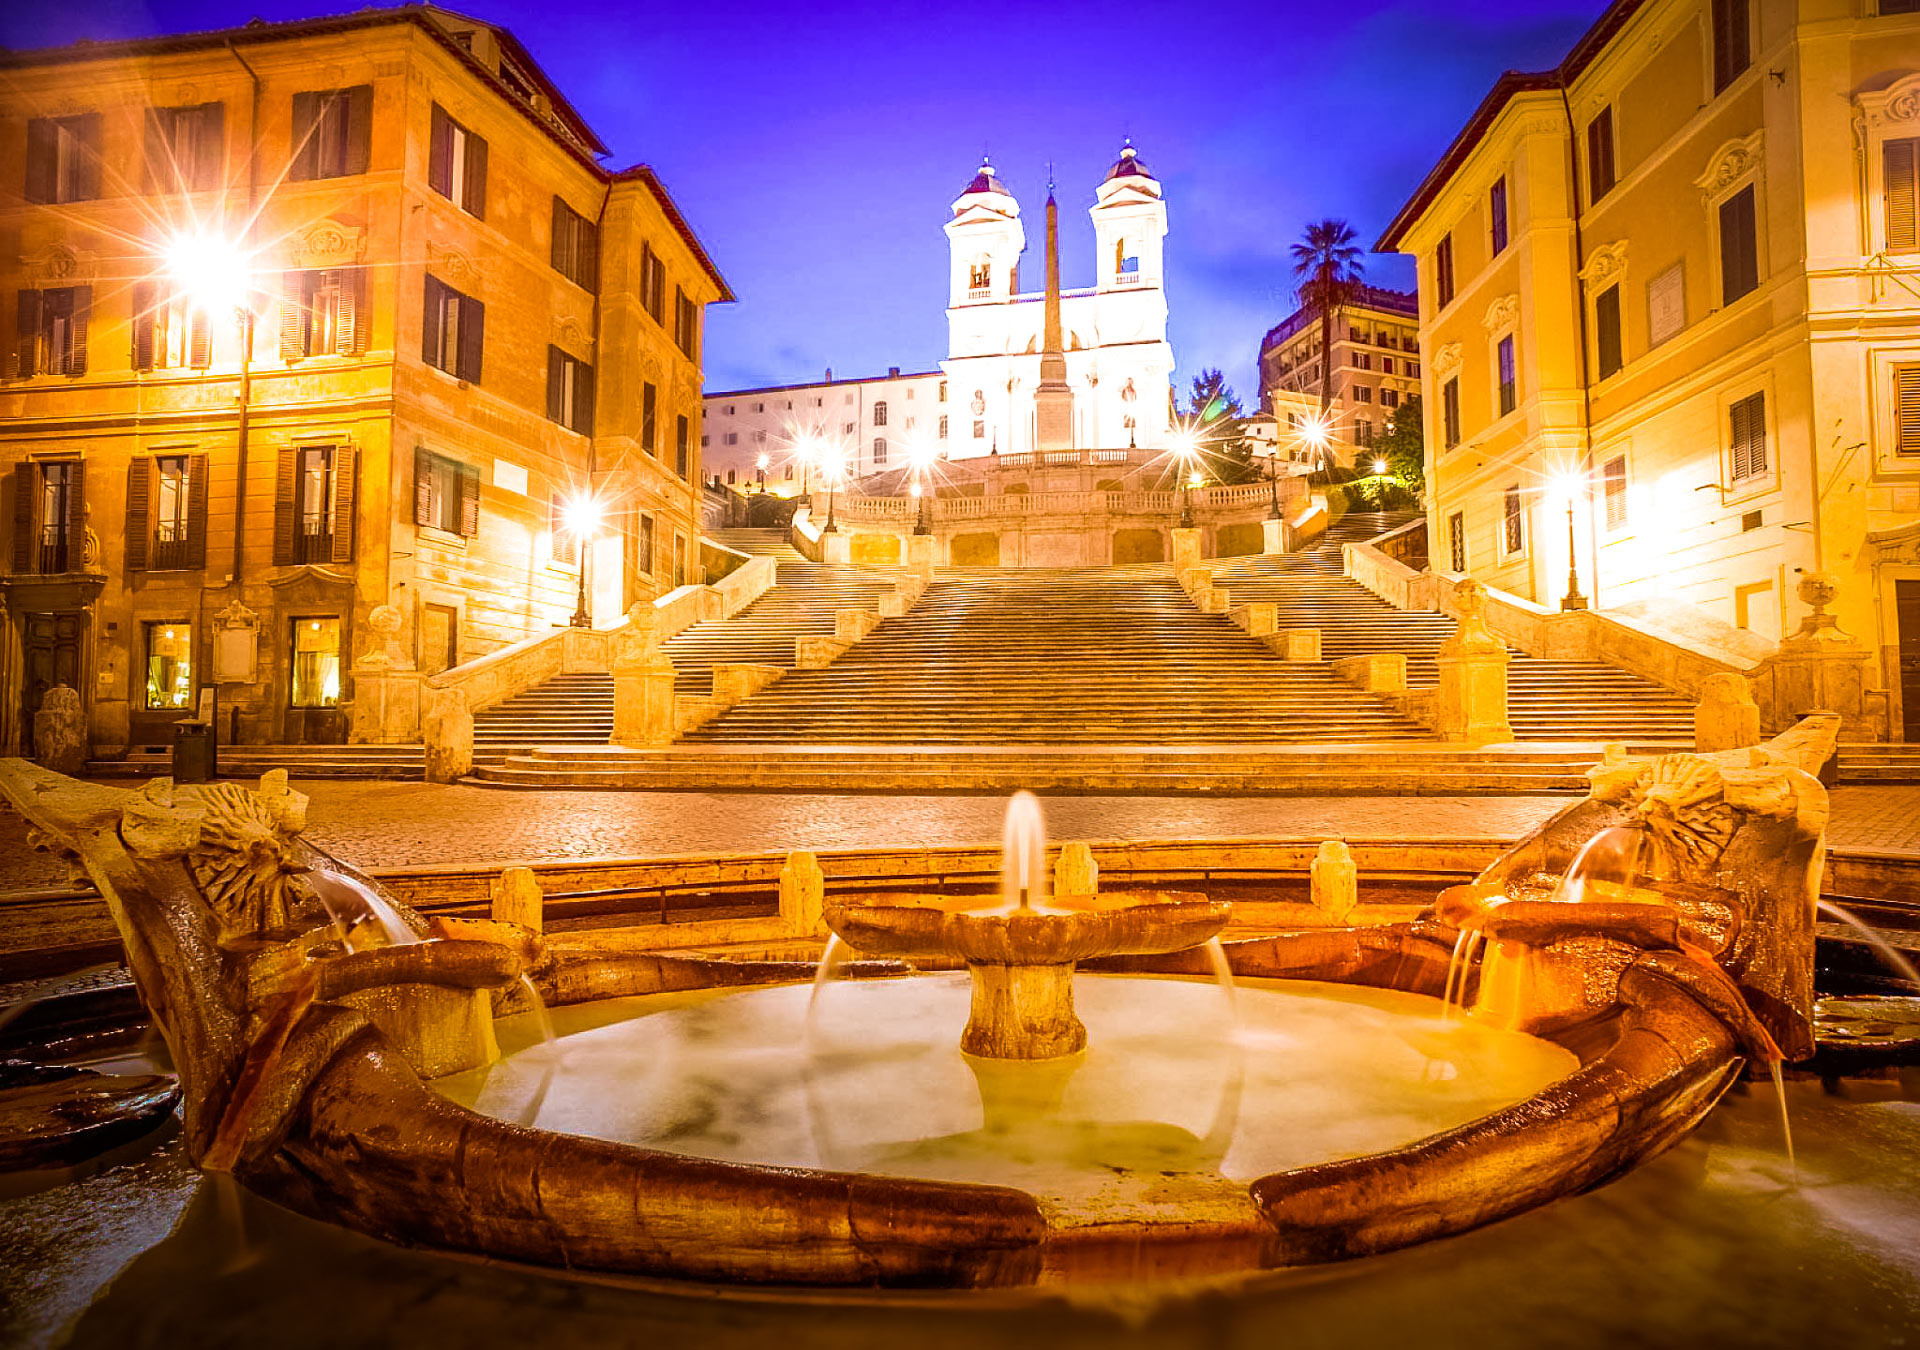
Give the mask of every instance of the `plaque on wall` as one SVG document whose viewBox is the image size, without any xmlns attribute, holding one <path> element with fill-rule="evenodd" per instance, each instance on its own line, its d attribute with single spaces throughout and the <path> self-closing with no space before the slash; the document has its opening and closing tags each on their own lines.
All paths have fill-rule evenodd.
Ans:
<svg viewBox="0 0 1920 1350">
<path fill-rule="evenodd" d="M 256 681 L 258 616 L 236 600 L 215 615 L 214 677 L 215 683 L 252 683 Z"/>
</svg>

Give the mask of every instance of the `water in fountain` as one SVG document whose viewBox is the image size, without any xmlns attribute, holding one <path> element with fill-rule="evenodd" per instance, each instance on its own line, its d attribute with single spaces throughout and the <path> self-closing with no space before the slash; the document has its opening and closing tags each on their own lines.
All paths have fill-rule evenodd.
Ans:
<svg viewBox="0 0 1920 1350">
<path fill-rule="evenodd" d="M 1554 901 L 1576 903 L 1586 899 L 1589 887 L 1612 889 L 1616 894 L 1612 898 L 1629 899 L 1640 876 L 1645 833 L 1638 826 L 1610 826 L 1595 833 L 1578 852 L 1551 896 Z"/>
<path fill-rule="evenodd" d="M 308 887 L 327 909 L 342 943 L 351 949 L 367 946 L 411 944 L 422 940 L 406 923 L 393 903 L 382 896 L 369 884 L 345 872 L 326 867 L 316 867 L 305 874 Z M 379 941 L 367 940 L 374 932 L 379 934 Z"/>
<path fill-rule="evenodd" d="M 1467 980 L 1477 950 L 1485 936 L 1476 928 L 1467 928 L 1459 932 L 1449 965 L 1447 979 L 1443 995 L 1442 1020 L 1450 1020 L 1456 1007 L 1464 1011 L 1467 1005 Z"/>
<path fill-rule="evenodd" d="M 1043 813 L 1038 799 L 1030 792 L 1021 789 L 1010 799 L 1004 820 L 1001 893 L 1003 902 L 1024 909 L 1043 904 L 1047 896 L 1046 835 Z"/>
<path fill-rule="evenodd" d="M 1819 910 L 1836 918 L 1860 934 L 1864 940 L 1888 966 L 1920 992 L 1920 972 L 1904 954 L 1892 945 L 1878 932 L 1845 907 L 1829 900 L 1821 899 L 1816 902 Z"/>
</svg>

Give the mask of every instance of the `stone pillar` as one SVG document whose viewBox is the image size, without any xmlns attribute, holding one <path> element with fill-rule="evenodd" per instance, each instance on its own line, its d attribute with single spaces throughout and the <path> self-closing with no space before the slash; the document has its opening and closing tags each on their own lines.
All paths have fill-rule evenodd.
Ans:
<svg viewBox="0 0 1920 1350">
<path fill-rule="evenodd" d="M 490 916 L 494 921 L 514 924 L 538 934 L 544 931 L 544 899 L 543 892 L 532 870 L 524 867 L 506 868 L 491 886 Z"/>
<path fill-rule="evenodd" d="M 830 564 L 848 564 L 850 560 L 850 535 L 837 527 L 834 532 L 828 533 L 823 532 L 820 538 L 820 562 Z"/>
<path fill-rule="evenodd" d="M 404 620 L 399 610 L 390 604 L 373 607 L 366 620 L 379 642 L 353 664 L 354 695 L 349 739 L 352 744 L 410 744 L 422 739 L 422 679 L 398 634 Z"/>
<path fill-rule="evenodd" d="M 1267 636 L 1277 632 L 1277 604 L 1270 602 L 1254 602 L 1238 607 L 1243 628 L 1252 636 Z"/>
<path fill-rule="evenodd" d="M 56 684 L 47 690 L 33 718 L 34 758 L 37 765 L 50 771 L 76 777 L 83 773 L 88 750 L 88 730 L 86 717 L 79 692 L 64 684 Z"/>
<path fill-rule="evenodd" d="M 1461 612 L 1456 630 L 1438 652 L 1439 682 L 1436 710 L 1437 730 L 1442 740 L 1478 744 L 1513 740 L 1508 709 L 1507 668 L 1511 658 L 1504 644 L 1487 629 L 1484 618 L 1485 586 L 1468 578 L 1456 587 L 1455 598 Z"/>
<path fill-rule="evenodd" d="M 1760 744 L 1761 739 L 1760 712 L 1746 677 L 1734 672 L 1721 672 L 1710 676 L 1703 682 L 1701 699 L 1696 707 L 1694 718 L 1696 753 L 1706 753 L 1743 748 Z"/>
<path fill-rule="evenodd" d="M 778 889 L 779 914 L 791 932 L 797 936 L 814 936 L 824 931 L 824 876 L 815 854 L 798 850 L 788 854 L 779 874 Z"/>
<path fill-rule="evenodd" d="M 1263 555 L 1272 555 L 1281 554 L 1287 551 L 1287 528 L 1283 520 L 1268 519 L 1262 522 L 1263 536 L 1262 551 Z"/>
<path fill-rule="evenodd" d="M 1780 643 L 1779 651 L 1766 664 L 1766 723 L 1776 730 L 1784 730 L 1810 711 L 1830 711 L 1842 716 L 1843 739 L 1883 742 L 1889 736 L 1883 692 L 1867 689 L 1867 674 L 1872 655 L 1868 649 L 1838 627 L 1836 617 L 1827 612 L 1839 589 L 1832 575 L 1821 573 L 1806 573 L 1798 585 L 1799 598 L 1811 608 L 1797 632 Z"/>
<path fill-rule="evenodd" d="M 1345 924 L 1357 905 L 1357 871 L 1348 846 L 1344 841 L 1330 840 L 1321 844 L 1310 866 L 1310 901 L 1337 924 Z"/>
<path fill-rule="evenodd" d="M 474 725 L 468 697 L 463 689 L 447 688 L 433 691 L 423 729 L 425 771 L 428 782 L 453 783 L 472 773 L 474 760 Z"/>
<path fill-rule="evenodd" d="M 1063 846 L 1056 862 L 1053 893 L 1057 896 L 1092 896 L 1098 893 L 1098 866 L 1087 843 L 1075 841 Z"/>
<path fill-rule="evenodd" d="M 1202 558 L 1202 547 L 1201 530 L 1197 527 L 1177 527 L 1172 532 L 1172 566 L 1177 577 L 1188 569 L 1200 565 Z"/>
<path fill-rule="evenodd" d="M 914 574 L 932 579 L 936 565 L 936 539 L 933 535 L 908 535 L 905 554 L 907 566 Z"/>
<path fill-rule="evenodd" d="M 614 686 L 614 744 L 635 747 L 671 745 L 675 735 L 674 666 L 662 651 L 650 615 L 636 611 L 629 627 L 614 638 L 615 649 L 610 663 Z"/>
</svg>

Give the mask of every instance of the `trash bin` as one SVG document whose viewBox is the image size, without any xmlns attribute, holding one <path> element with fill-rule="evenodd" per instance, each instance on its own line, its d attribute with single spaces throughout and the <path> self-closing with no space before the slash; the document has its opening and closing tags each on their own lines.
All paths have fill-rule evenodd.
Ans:
<svg viewBox="0 0 1920 1350">
<path fill-rule="evenodd" d="M 184 720 L 175 724 L 172 766 L 174 780 L 179 783 L 203 783 L 213 780 L 215 765 L 215 743 L 210 723 L 196 720 Z"/>
</svg>

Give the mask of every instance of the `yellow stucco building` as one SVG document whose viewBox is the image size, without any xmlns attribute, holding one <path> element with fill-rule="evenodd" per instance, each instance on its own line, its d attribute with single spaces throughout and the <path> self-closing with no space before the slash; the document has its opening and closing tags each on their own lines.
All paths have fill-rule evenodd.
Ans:
<svg viewBox="0 0 1920 1350">
<path fill-rule="evenodd" d="M 344 740 L 355 656 L 382 643 L 366 620 L 381 605 L 401 616 L 389 646 L 434 672 L 569 620 L 586 554 L 590 616 L 602 624 L 697 572 L 701 323 L 705 305 L 733 297 L 653 172 L 602 168 L 605 147 L 508 32 L 442 9 L 411 7 L 204 34 L 6 54 L 0 105 L 0 323 L 9 333 L 0 385 L 0 601 L 0 748 L 21 747 L 47 686 L 77 687 L 89 712 L 94 754 L 168 741 L 172 723 L 218 688 L 222 734 L 265 743 Z M 567 507 L 589 493 L 599 512 L 590 534 Z"/>
<path fill-rule="evenodd" d="M 1417 255 L 1429 453 L 1429 527 L 1433 564 L 1551 606 L 1569 593 L 1569 522 L 1581 596 L 1607 609 L 1683 605 L 1771 641 L 1799 627 L 1798 579 L 1822 571 L 1838 579 L 1840 627 L 1875 650 L 1867 681 L 1883 690 L 1893 736 L 1920 741 L 1920 242 L 1916 242 L 1915 169 L 1920 156 L 1920 11 L 1906 0 L 1616 0 L 1555 70 L 1504 75 L 1376 246 Z"/>
</svg>

